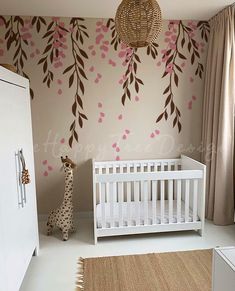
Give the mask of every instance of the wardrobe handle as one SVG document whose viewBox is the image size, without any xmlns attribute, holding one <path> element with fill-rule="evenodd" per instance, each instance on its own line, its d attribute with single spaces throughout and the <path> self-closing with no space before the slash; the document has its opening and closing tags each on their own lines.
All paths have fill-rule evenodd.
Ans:
<svg viewBox="0 0 235 291">
<path fill-rule="evenodd" d="M 22 181 L 22 175 L 23 171 L 25 168 L 25 161 L 23 153 L 23 149 L 22 148 L 19 152 L 19 159 L 21 164 L 20 173 L 20 181 L 22 192 L 22 197 L 24 204 L 25 205 L 27 201 L 26 198 L 26 189 L 25 185 Z"/>
<path fill-rule="evenodd" d="M 16 175 L 17 188 L 18 198 L 18 203 L 19 207 L 25 208 L 24 207 L 24 201 L 22 191 L 21 174 L 21 166 L 19 154 L 19 149 L 17 153 L 15 153 Z"/>
</svg>

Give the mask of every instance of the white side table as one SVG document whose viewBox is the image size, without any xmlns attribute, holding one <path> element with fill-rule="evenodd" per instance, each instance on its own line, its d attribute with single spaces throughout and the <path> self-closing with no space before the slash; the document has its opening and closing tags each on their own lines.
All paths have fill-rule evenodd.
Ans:
<svg viewBox="0 0 235 291">
<path fill-rule="evenodd" d="M 227 247 L 225 248 L 218 248 L 214 249 L 213 254 L 212 285 L 212 290 L 215 291 L 235 291 L 235 247 Z"/>
</svg>

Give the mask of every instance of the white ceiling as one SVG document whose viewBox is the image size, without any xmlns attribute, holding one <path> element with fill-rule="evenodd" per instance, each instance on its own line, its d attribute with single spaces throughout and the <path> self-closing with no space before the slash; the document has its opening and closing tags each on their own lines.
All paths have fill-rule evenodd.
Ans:
<svg viewBox="0 0 235 291">
<path fill-rule="evenodd" d="M 101 1 L 93 0 L 36 0 L 0 0 L 0 15 L 14 15 L 59 16 L 66 16 L 70 17 L 73 16 L 103 18 L 115 17 L 116 8 L 122 0 L 99 0 Z M 158 0 L 161 7 L 164 19 L 196 19 L 207 20 L 228 5 L 233 3 L 235 0 Z"/>
</svg>

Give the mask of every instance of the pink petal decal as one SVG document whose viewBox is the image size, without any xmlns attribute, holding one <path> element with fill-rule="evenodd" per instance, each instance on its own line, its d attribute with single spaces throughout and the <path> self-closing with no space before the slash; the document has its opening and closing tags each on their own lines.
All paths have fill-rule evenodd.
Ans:
<svg viewBox="0 0 235 291">
<path fill-rule="evenodd" d="M 64 144 L 65 142 L 65 138 L 62 138 L 60 141 L 61 144 Z"/>
<path fill-rule="evenodd" d="M 53 167 L 52 166 L 48 166 L 48 170 L 51 171 L 53 170 Z"/>
<path fill-rule="evenodd" d="M 120 157 L 118 156 L 116 156 L 116 161 L 120 161 Z"/>
<path fill-rule="evenodd" d="M 42 165 L 46 165 L 48 161 L 46 160 L 45 159 L 42 163 L 44 164 Z"/>
<path fill-rule="evenodd" d="M 111 146 L 114 148 L 116 148 L 117 147 L 117 143 L 115 143 Z"/>
<path fill-rule="evenodd" d="M 46 170 L 43 175 L 46 177 L 48 176 L 48 172 Z"/>
<path fill-rule="evenodd" d="M 160 134 L 160 131 L 159 130 L 155 130 L 155 134 L 158 135 Z"/>
<path fill-rule="evenodd" d="M 154 138 L 155 136 L 153 132 L 150 136 L 150 138 Z"/>
</svg>

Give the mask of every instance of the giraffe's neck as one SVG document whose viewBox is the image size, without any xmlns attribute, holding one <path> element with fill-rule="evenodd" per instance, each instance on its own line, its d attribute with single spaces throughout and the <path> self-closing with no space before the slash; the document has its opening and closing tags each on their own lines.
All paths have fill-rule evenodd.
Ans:
<svg viewBox="0 0 235 291">
<path fill-rule="evenodd" d="M 73 188 L 73 171 L 70 171 L 65 173 L 65 188 L 64 199 L 65 203 L 66 201 L 70 201 L 72 200 Z"/>
</svg>

